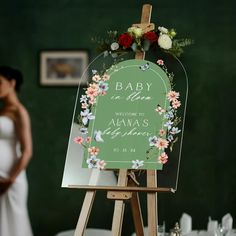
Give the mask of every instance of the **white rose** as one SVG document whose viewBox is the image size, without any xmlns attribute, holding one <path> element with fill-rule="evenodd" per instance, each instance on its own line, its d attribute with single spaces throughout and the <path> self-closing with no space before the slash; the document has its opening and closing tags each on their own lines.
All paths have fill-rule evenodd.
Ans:
<svg viewBox="0 0 236 236">
<path fill-rule="evenodd" d="M 112 49 L 110 50 L 114 50 L 113 51 L 118 49 L 119 48 L 119 44 L 117 42 L 113 42 L 110 47 Z"/>
<path fill-rule="evenodd" d="M 164 27 L 158 27 L 158 30 L 162 33 L 167 34 L 168 33 L 168 29 Z"/>
<path fill-rule="evenodd" d="M 159 46 L 164 49 L 168 49 L 167 50 L 171 48 L 172 46 L 172 41 L 170 37 L 166 34 L 163 34 L 159 36 L 158 41 Z"/>
</svg>

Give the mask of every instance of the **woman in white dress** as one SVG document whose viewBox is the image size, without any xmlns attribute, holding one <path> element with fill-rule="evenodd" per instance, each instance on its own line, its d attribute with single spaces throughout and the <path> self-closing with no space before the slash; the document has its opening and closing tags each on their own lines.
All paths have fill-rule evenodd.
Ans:
<svg viewBox="0 0 236 236">
<path fill-rule="evenodd" d="M 2 100 L 2 105 L 0 108 L 0 236 L 33 236 L 27 210 L 27 200 L 28 188 L 25 170 L 28 164 L 32 154 L 32 145 L 30 121 L 29 115 L 24 107 L 18 99 L 16 91 L 18 91 L 23 80 L 21 72 L 15 69 L 5 66 L 0 66 L 0 100 Z"/>
</svg>

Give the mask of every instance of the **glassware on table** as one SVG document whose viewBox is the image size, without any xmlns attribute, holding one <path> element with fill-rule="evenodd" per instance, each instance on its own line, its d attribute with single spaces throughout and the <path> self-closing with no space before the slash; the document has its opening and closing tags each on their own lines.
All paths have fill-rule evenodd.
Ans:
<svg viewBox="0 0 236 236">
<path fill-rule="evenodd" d="M 228 232 L 228 230 L 221 224 L 219 224 L 218 229 L 218 235 L 221 236 L 226 236 Z"/>
<path fill-rule="evenodd" d="M 162 225 L 158 225 L 157 229 L 158 233 L 158 236 L 165 236 L 165 220 Z"/>
<path fill-rule="evenodd" d="M 207 227 L 207 231 L 210 232 L 216 232 L 218 228 L 218 221 L 216 220 L 211 220 L 211 218 L 209 218 L 209 221 Z"/>
</svg>

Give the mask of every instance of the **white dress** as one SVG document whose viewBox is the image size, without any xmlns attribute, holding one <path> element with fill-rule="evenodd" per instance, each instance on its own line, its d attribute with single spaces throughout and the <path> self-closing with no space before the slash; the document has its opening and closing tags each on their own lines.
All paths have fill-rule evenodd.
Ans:
<svg viewBox="0 0 236 236">
<path fill-rule="evenodd" d="M 28 187 L 25 170 L 23 170 L 17 177 L 15 181 L 11 186 L 6 193 L 0 196 L 0 236 L 33 236 L 32 231 L 28 215 L 27 207 L 27 203 Z M 0 116 L 0 177 L 7 178 L 10 170 L 18 158 L 17 151 L 17 147 L 18 143 L 16 137 L 14 123 L 11 119 L 6 116 Z"/>
</svg>

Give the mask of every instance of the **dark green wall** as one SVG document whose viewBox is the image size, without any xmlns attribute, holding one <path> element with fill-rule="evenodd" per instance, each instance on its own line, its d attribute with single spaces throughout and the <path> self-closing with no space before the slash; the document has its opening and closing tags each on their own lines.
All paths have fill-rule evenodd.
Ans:
<svg viewBox="0 0 236 236">
<path fill-rule="evenodd" d="M 43 0 L 38 1 L 28 0 L 0 0 L 0 64 L 7 64 L 21 68 L 25 76 L 25 83 L 20 95 L 21 99 L 28 109 L 31 117 L 34 143 L 34 155 L 28 169 L 29 187 L 29 209 L 35 236 L 52 236 L 58 231 L 75 227 L 85 192 L 81 190 L 60 189 L 75 96 L 76 88 L 43 87 L 39 85 L 39 54 L 41 50 L 53 49 L 57 50 L 72 49 L 87 49 L 90 53 L 90 60 L 95 56 L 94 47 L 90 41 L 91 37 L 110 29 L 126 30 L 132 23 L 139 22 L 142 5 L 145 1 L 123 0 L 118 1 L 100 0 L 59 0 L 55 1 Z M 161 222 L 165 220 L 168 228 L 172 227 L 184 211 L 192 215 L 194 229 L 206 229 L 208 215 L 219 221 L 224 213 L 230 212 L 236 217 L 236 174 L 235 137 L 235 84 L 236 74 L 235 70 L 236 54 L 235 43 L 236 3 L 232 0 L 224 1 L 202 0 L 196 1 L 182 0 L 178 1 L 170 0 L 161 0 L 157 1 L 149 1 L 153 6 L 152 22 L 163 26 L 176 28 L 179 33 L 179 38 L 187 36 L 195 39 L 195 45 L 187 49 L 182 59 L 188 71 L 190 83 L 190 90 L 187 114 L 186 127 L 178 190 L 176 194 L 159 194 L 159 217 Z M 91 227 L 109 228 L 111 224 L 113 205 L 105 199 L 105 193 L 98 193 L 89 223 Z M 133 229 L 128 208 L 124 224 L 125 231 L 124 236 L 128 236 Z M 145 209 L 144 195 L 141 201 Z"/>
</svg>

